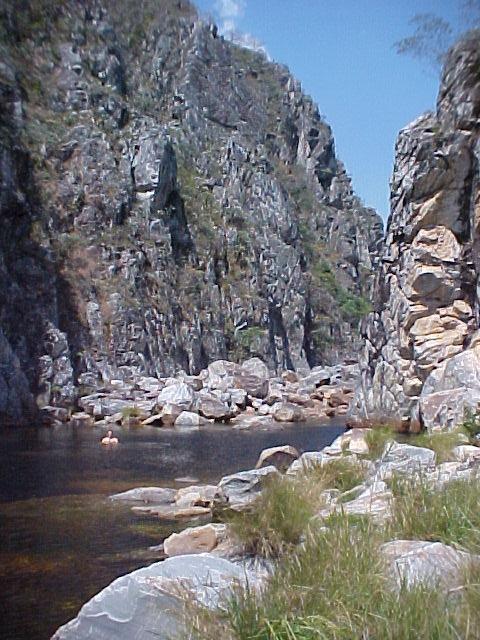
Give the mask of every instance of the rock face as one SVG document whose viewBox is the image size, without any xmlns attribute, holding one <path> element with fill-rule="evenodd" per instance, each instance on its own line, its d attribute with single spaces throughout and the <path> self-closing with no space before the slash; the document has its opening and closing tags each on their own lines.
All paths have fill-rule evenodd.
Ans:
<svg viewBox="0 0 480 640">
<path fill-rule="evenodd" d="M 285 67 L 268 62 L 264 56 L 223 40 L 213 25 L 201 21 L 188 1 L 72 0 L 58 3 L 4 1 L 0 10 L 3 43 L 0 70 L 0 215 L 4 226 L 0 244 L 0 354 L 0 418 L 16 422 L 40 405 L 69 405 L 79 391 L 119 380 L 165 376 L 182 370 L 194 375 L 214 360 L 261 357 L 271 370 L 304 369 L 320 363 L 332 364 L 359 351 L 358 318 L 367 310 L 372 268 L 381 231 L 381 220 L 353 194 L 350 180 L 336 155 L 331 130 Z M 254 359 L 237 379 L 237 387 L 262 396 L 264 373 Z"/>
<path fill-rule="evenodd" d="M 206 554 L 194 556 L 177 556 L 138 570 L 117 579 L 83 606 L 77 617 L 56 631 L 52 640 L 85 640 L 95 638 L 115 638 L 119 640 L 146 637 L 152 633 L 160 640 L 166 640 L 182 632 L 179 614 L 182 608 L 181 588 L 185 590 L 185 598 L 190 591 L 190 597 L 196 599 L 207 607 L 215 607 L 222 595 L 235 584 L 244 583 L 246 575 L 245 569 L 226 560 Z"/>
<path fill-rule="evenodd" d="M 478 564 L 478 557 L 438 542 L 432 542 L 412 540 L 394 540 L 383 545 L 382 551 L 387 561 L 390 576 L 399 589 L 405 586 L 411 587 L 420 584 L 431 586 L 440 586 L 444 588 L 453 589 L 460 587 L 464 582 L 464 573 L 473 563 Z"/>
<path fill-rule="evenodd" d="M 480 397 L 480 357 L 476 332 L 479 315 L 478 281 L 480 273 L 480 175 L 479 171 L 480 147 L 479 129 L 480 117 L 480 39 L 477 33 L 461 42 L 450 53 L 443 72 L 436 113 L 425 114 L 401 131 L 397 140 L 395 165 L 391 185 L 391 210 L 380 267 L 376 277 L 374 296 L 376 308 L 362 326 L 366 342 L 362 358 L 362 384 L 356 399 L 357 410 L 365 417 L 399 416 L 413 424 L 420 421 L 430 428 L 451 426 L 462 418 L 464 403 L 476 405 Z"/>
<path fill-rule="evenodd" d="M 222 524 L 210 524 L 199 527 L 188 528 L 179 533 L 174 533 L 164 540 L 164 546 L 165 554 L 170 557 L 188 554 L 198 554 L 213 551 L 225 536 L 226 526 Z"/>
</svg>

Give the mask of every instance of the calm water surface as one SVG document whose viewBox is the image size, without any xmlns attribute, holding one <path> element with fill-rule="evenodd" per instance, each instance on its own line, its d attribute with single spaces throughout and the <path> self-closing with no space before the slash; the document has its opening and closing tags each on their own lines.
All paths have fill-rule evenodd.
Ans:
<svg viewBox="0 0 480 640">
<path fill-rule="evenodd" d="M 75 616 L 82 604 L 118 576 L 155 561 L 158 556 L 148 547 L 160 544 L 167 535 L 182 528 L 179 524 L 164 524 L 151 517 L 135 516 L 128 506 L 112 503 L 107 496 L 137 486 L 186 486 L 174 481 L 178 477 L 193 476 L 203 482 L 217 482 L 222 475 L 253 467 L 261 450 L 274 445 L 291 444 L 303 451 L 318 449 L 328 444 L 344 429 L 342 425 L 332 423 L 328 426 L 296 425 L 265 430 L 236 431 L 227 426 L 205 428 L 199 431 L 181 432 L 150 427 L 115 430 L 121 442 L 115 449 L 100 447 L 99 440 L 104 433 L 97 429 L 67 427 L 3 430 L 0 439 L 0 635 L 5 640 L 48 640 L 57 627 Z"/>
</svg>

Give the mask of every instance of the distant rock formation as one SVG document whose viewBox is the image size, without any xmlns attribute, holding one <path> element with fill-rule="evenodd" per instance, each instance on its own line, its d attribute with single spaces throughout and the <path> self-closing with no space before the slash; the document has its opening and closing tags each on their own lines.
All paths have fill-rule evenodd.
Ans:
<svg viewBox="0 0 480 640">
<path fill-rule="evenodd" d="M 268 62 L 264 56 L 224 40 L 214 26 L 202 21 L 187 1 L 77 0 L 49 3 L 4 1 L 0 10 L 3 45 L 0 67 L 0 216 L 3 224 L 0 240 L 0 351 L 6 354 L 0 366 L 0 420 L 17 422 L 37 405 L 70 405 L 77 397 L 115 379 L 130 381 L 141 375 L 195 374 L 217 358 L 239 361 L 252 356 L 262 357 L 271 370 L 302 369 L 355 357 L 361 347 L 357 320 L 369 310 L 372 270 L 383 228 L 379 217 L 353 194 L 351 182 L 335 152 L 331 129 L 285 67 Z"/>
<path fill-rule="evenodd" d="M 374 288 L 375 311 L 364 322 L 363 331 L 366 343 L 362 358 L 362 384 L 356 399 L 357 410 L 365 417 L 378 418 L 385 416 L 402 418 L 413 426 L 419 422 L 428 427 L 450 427 L 462 420 L 464 405 L 475 407 L 480 399 L 480 352 L 478 348 L 480 252 L 480 36 L 478 31 L 456 45 L 449 54 L 443 73 L 436 112 L 423 115 L 400 132 L 396 146 L 396 158 L 391 187 L 391 210 L 383 253 Z"/>
</svg>

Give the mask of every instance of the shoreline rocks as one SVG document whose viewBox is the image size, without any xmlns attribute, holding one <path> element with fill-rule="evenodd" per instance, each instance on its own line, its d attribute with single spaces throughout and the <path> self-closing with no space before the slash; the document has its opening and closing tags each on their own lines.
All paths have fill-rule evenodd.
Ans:
<svg viewBox="0 0 480 640">
<path fill-rule="evenodd" d="M 326 465 L 340 459 L 364 466 L 366 474 L 361 484 L 343 493 L 336 489 L 325 490 L 325 506 L 313 518 L 321 519 L 335 512 L 371 518 L 382 526 L 391 516 L 394 497 L 385 480 L 394 473 L 402 474 L 411 479 L 417 476 L 441 490 L 444 484 L 458 478 L 471 478 L 480 471 L 480 448 L 460 444 L 452 450 L 453 461 L 436 465 L 433 449 L 391 441 L 386 443 L 380 456 L 374 462 L 363 457 L 368 454 L 367 430 L 354 430 L 341 435 L 321 451 L 307 452 L 298 457 L 298 452 L 288 445 L 263 450 L 259 457 L 258 469 L 242 471 L 222 478 L 217 485 L 191 485 L 178 490 L 155 487 L 139 487 L 110 497 L 134 504 L 133 510 L 177 518 L 180 514 L 189 520 L 200 513 L 210 516 L 215 505 L 239 510 L 247 508 L 261 491 L 265 480 L 280 473 L 274 466 L 260 467 L 280 453 L 294 459 L 286 471 L 286 478 L 295 476 L 310 465 Z M 58 629 L 52 640 L 87 640 L 94 632 L 96 637 L 128 639 L 134 634 L 142 634 L 149 624 L 162 639 L 180 630 L 178 617 L 171 613 L 180 610 L 183 598 L 195 598 L 208 607 L 215 607 L 223 593 L 235 583 L 244 584 L 247 575 L 251 588 L 260 585 L 273 569 L 275 565 L 246 557 L 241 543 L 232 536 L 226 524 L 208 523 L 201 526 L 188 527 L 167 537 L 160 548 L 168 559 L 119 578 L 84 605 L 75 619 Z M 380 548 L 385 560 L 385 570 L 394 587 L 437 584 L 443 589 L 454 589 L 461 586 L 463 571 L 474 563 L 480 564 L 480 557 L 439 542 L 395 539 L 384 543 Z"/>
<path fill-rule="evenodd" d="M 195 429 L 210 423 L 227 423 L 239 428 L 246 428 L 312 420 L 327 422 L 331 417 L 346 415 L 358 377 L 358 368 L 352 365 L 315 368 L 303 375 L 288 371 L 279 376 L 271 374 L 260 358 L 251 358 L 241 365 L 223 360 L 213 362 L 197 376 L 188 376 L 181 372 L 173 378 L 140 377 L 129 382 L 116 380 L 94 392 L 79 398 L 80 412 L 72 413 L 65 408 L 45 407 L 43 413 L 45 420 L 52 424 L 71 423 L 78 427 L 102 426 L 118 424 L 135 427 L 151 425 L 164 428 Z"/>
<path fill-rule="evenodd" d="M 201 554 L 193 556 L 176 556 L 138 570 L 117 579 L 86 603 L 81 609 L 77 617 L 58 629 L 51 640 L 91 640 L 97 638 L 124 640 L 147 637 L 155 630 L 155 637 L 165 640 L 181 630 L 179 614 L 182 609 L 185 597 L 193 598 L 210 608 L 214 608 L 222 596 L 235 584 L 245 584 L 247 577 L 254 585 L 256 576 L 242 566 L 209 554 Z"/>
</svg>

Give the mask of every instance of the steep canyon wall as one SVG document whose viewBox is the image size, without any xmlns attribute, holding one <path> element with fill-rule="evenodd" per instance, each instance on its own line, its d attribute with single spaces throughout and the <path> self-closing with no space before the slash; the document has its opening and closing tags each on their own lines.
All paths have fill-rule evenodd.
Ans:
<svg viewBox="0 0 480 640">
<path fill-rule="evenodd" d="M 25 1 L 19 3 L 6 0 L 0 10 L 1 45 L 0 84 L 1 117 L 0 210 L 2 233 L 0 240 L 0 418 L 16 423 L 40 405 L 72 403 L 77 395 L 119 378 L 127 380 L 142 374 L 169 375 L 181 369 L 193 374 L 218 357 L 237 361 L 257 354 L 274 370 L 297 369 L 356 357 L 362 344 L 357 329 L 359 318 L 368 311 L 373 269 L 382 232 L 381 219 L 356 197 L 342 163 L 336 156 L 331 129 L 285 67 L 269 62 L 264 55 L 236 46 L 220 37 L 215 26 L 199 19 L 193 7 L 183 0 Z"/>
</svg>

